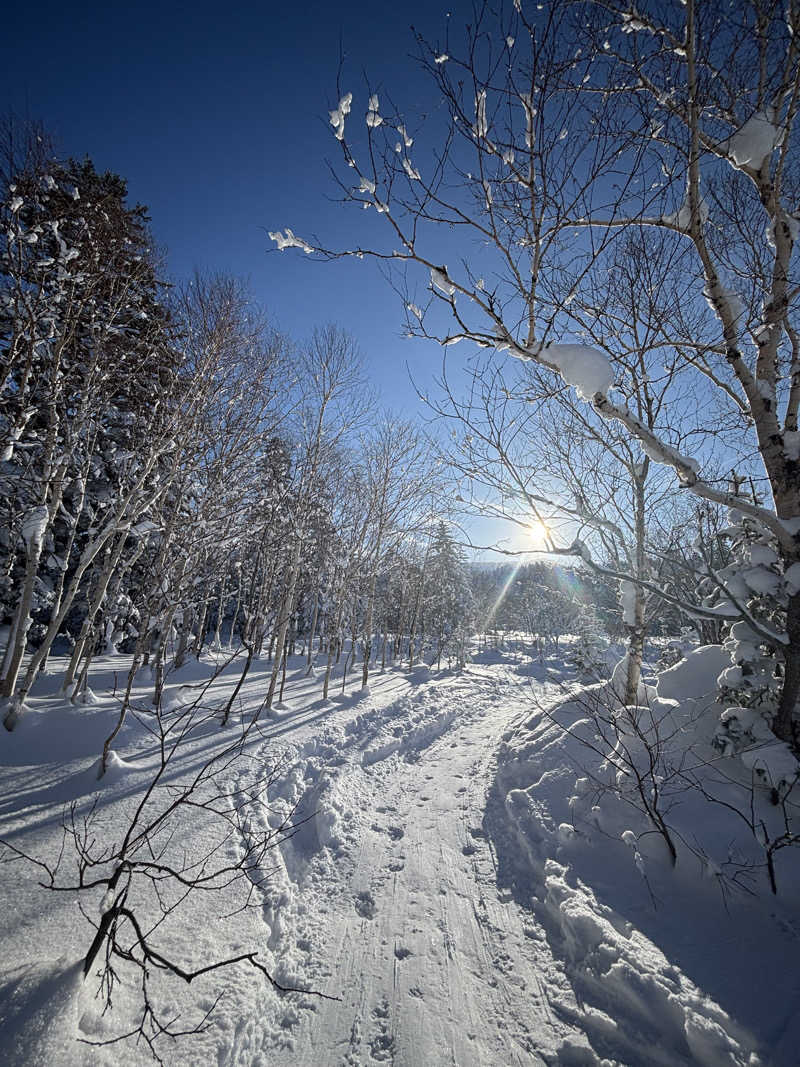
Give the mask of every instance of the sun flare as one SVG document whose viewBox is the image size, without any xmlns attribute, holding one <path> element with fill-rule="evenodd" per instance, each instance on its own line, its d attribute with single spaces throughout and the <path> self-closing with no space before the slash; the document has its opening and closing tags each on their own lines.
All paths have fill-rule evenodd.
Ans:
<svg viewBox="0 0 800 1067">
<path fill-rule="evenodd" d="M 543 521 L 539 520 L 535 520 L 528 525 L 528 532 L 530 540 L 536 547 L 542 547 L 546 542 L 550 533 L 549 529 Z"/>
</svg>

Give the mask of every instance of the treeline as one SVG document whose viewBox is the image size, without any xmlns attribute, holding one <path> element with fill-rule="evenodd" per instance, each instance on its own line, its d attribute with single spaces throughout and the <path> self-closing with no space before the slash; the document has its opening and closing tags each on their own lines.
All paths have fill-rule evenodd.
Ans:
<svg viewBox="0 0 800 1067">
<path fill-rule="evenodd" d="M 0 610 L 6 634 L 0 681 L 6 727 L 14 728 L 33 683 L 54 649 L 68 652 L 62 691 L 75 703 L 91 700 L 91 662 L 100 653 L 117 650 L 133 655 L 130 678 L 146 663 L 154 679 L 153 702 L 158 705 L 168 669 L 211 644 L 231 643 L 274 661 L 267 706 L 274 700 L 286 654 L 301 645 L 312 667 L 312 647 L 326 654 L 324 689 L 344 650 L 367 684 L 371 663 L 405 657 L 411 665 L 425 653 L 462 659 L 471 620 L 465 566 L 443 522 L 432 453 L 414 425 L 376 410 L 359 354 L 348 334 L 330 325 L 299 345 L 273 330 L 241 284 L 226 277 L 197 278 L 181 288 L 162 284 L 145 209 L 128 205 L 123 178 L 97 172 L 91 162 L 57 161 L 41 136 L 5 144 L 0 236 L 0 487 Z"/>
</svg>

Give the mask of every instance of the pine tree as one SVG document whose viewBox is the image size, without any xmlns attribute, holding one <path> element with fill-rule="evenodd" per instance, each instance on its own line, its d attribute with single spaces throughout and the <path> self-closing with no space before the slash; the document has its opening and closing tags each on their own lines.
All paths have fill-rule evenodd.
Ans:
<svg viewBox="0 0 800 1067">
<path fill-rule="evenodd" d="M 471 616 L 471 596 L 463 556 L 444 522 L 440 521 L 437 525 L 430 550 L 426 575 L 426 618 L 429 630 L 435 637 L 437 666 L 441 665 L 443 653 L 455 657 L 459 664 L 463 664 L 466 652 L 466 644 Z"/>
</svg>

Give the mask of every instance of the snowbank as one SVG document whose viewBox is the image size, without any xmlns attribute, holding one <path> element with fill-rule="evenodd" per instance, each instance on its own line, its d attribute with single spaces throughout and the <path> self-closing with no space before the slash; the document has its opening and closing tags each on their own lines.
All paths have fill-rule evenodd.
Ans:
<svg viewBox="0 0 800 1067">
<path fill-rule="evenodd" d="M 760 1063 L 758 1047 L 785 1050 L 773 1062 L 792 1063 L 788 1051 L 800 1035 L 781 988 L 787 960 L 786 929 L 797 930 L 794 903 L 800 889 L 800 866 L 794 855 L 781 856 L 778 901 L 770 895 L 763 848 L 734 807 L 749 812 L 750 794 L 742 785 L 739 762 L 721 758 L 710 744 L 719 720 L 715 679 L 729 658 L 720 646 L 699 648 L 661 675 L 640 708 L 625 709 L 609 695 L 609 686 L 590 686 L 535 711 L 502 746 L 486 819 L 498 857 L 501 879 L 513 887 L 517 901 L 533 909 L 555 953 L 561 955 L 579 1003 L 586 1005 L 582 1023 L 597 1056 L 624 1063 L 730 1065 Z M 774 809 L 760 793 L 753 802 L 771 837 L 777 832 Z M 677 857 L 674 867 L 667 840 L 645 810 L 648 806 L 662 820 Z M 567 1041 L 561 1062 L 597 1062 L 579 1058 Z M 765 979 L 755 991 L 749 976 L 757 971 Z M 642 1038 L 638 1047 L 628 1042 L 635 1032 Z"/>
</svg>

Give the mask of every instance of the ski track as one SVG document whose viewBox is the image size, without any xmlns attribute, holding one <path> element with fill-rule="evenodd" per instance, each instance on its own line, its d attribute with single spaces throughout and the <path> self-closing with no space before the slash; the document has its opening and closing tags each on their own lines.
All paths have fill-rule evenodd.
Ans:
<svg viewBox="0 0 800 1067">
<path fill-rule="evenodd" d="M 497 675 L 473 671 L 466 676 L 421 683 L 384 708 L 368 708 L 343 725 L 333 723 L 294 745 L 295 763 L 289 785 L 270 798 L 273 814 L 294 803 L 301 823 L 296 835 L 281 847 L 281 863 L 264 892 L 264 917 L 278 981 L 312 987 L 342 998 L 337 1003 L 309 996 L 295 999 L 275 1030 L 254 1017 L 240 1022 L 227 1061 L 237 1067 L 268 1061 L 269 1050 L 281 1046 L 281 1060 L 288 1065 L 357 1065 L 379 1064 L 517 1065 L 550 1062 L 567 1033 L 575 1031 L 551 1012 L 547 989 L 558 988 L 560 1002 L 574 1000 L 568 983 L 529 916 L 497 884 L 494 857 L 482 822 L 495 753 L 504 732 L 519 714 L 518 687 L 499 686 Z"/>
</svg>

